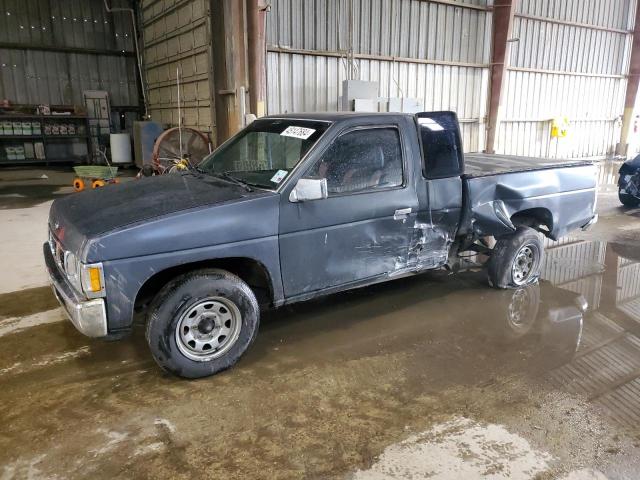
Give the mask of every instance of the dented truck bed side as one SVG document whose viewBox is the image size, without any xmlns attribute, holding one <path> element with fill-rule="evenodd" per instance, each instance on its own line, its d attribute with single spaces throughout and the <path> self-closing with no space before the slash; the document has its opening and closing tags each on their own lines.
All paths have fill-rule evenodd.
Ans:
<svg viewBox="0 0 640 480">
<path fill-rule="evenodd" d="M 511 218 L 515 215 L 525 216 L 529 215 L 544 221 L 549 230 L 547 236 L 555 240 L 588 223 L 594 215 L 596 196 L 596 167 L 591 162 L 579 161 L 568 161 L 561 164 L 558 160 L 514 157 L 496 155 L 472 154 L 466 156 L 466 169 L 463 178 L 466 195 L 466 211 L 461 233 L 471 231 L 480 236 L 508 234 L 516 229 Z"/>
</svg>

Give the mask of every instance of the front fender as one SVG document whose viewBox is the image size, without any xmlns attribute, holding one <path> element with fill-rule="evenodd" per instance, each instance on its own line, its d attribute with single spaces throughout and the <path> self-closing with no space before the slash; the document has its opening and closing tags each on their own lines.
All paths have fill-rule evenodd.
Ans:
<svg viewBox="0 0 640 480">
<path fill-rule="evenodd" d="M 129 329 L 132 323 L 135 300 L 140 289 L 153 275 L 170 268 L 191 263 L 237 257 L 246 258 L 259 262 L 265 267 L 271 278 L 274 300 L 276 304 L 282 300 L 283 294 L 279 260 L 278 235 L 273 235 L 266 237 L 227 244 L 196 248 L 192 249 L 103 262 L 105 277 L 105 283 L 107 315 L 109 332 Z"/>
</svg>

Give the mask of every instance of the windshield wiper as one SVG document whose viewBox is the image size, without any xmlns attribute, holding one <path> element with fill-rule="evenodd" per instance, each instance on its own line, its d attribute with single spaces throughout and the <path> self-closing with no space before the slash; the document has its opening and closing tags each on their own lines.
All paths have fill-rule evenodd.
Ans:
<svg viewBox="0 0 640 480">
<path fill-rule="evenodd" d="M 253 192 L 253 188 L 246 182 L 232 175 L 228 172 L 220 172 L 222 173 L 214 172 L 205 172 L 216 177 L 224 179 L 242 187 L 249 192 Z"/>
</svg>

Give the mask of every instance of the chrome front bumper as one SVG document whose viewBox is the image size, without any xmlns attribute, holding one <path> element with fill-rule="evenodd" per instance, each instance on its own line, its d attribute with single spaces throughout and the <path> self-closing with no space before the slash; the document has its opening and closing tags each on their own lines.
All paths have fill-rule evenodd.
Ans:
<svg viewBox="0 0 640 480">
<path fill-rule="evenodd" d="M 107 320 L 105 304 L 102 298 L 89 300 L 79 297 L 64 275 L 59 269 L 55 261 L 48 243 L 45 243 L 43 247 L 46 267 L 48 272 L 53 291 L 60 304 L 63 306 L 70 320 L 77 329 L 86 336 L 93 337 L 103 337 L 107 335 Z"/>
</svg>

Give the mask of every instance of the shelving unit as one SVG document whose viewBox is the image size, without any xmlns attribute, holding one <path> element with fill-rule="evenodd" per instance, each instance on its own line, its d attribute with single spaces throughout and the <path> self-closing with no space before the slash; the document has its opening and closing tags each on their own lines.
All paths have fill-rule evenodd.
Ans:
<svg viewBox="0 0 640 480">
<path fill-rule="evenodd" d="M 0 114 L 0 165 L 52 164 L 57 163 L 88 163 L 91 149 L 89 124 L 86 116 L 72 115 L 54 115 Z"/>
</svg>

